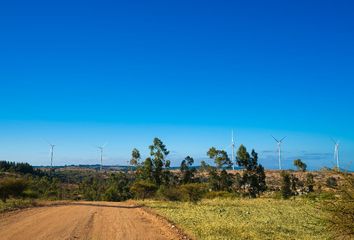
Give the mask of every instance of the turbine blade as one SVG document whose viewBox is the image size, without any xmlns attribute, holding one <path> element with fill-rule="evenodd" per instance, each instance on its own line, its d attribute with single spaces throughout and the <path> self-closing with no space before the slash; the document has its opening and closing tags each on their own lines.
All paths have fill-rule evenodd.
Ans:
<svg viewBox="0 0 354 240">
<path fill-rule="evenodd" d="M 282 138 L 279 142 L 281 142 L 288 136 L 286 136 Z"/>
<path fill-rule="evenodd" d="M 272 135 L 271 135 L 276 142 L 280 142 Z"/>
</svg>

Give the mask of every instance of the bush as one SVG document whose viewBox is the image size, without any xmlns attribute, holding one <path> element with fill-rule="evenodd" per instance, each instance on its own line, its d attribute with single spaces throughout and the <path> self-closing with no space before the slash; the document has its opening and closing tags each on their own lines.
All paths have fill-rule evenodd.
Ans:
<svg viewBox="0 0 354 240">
<path fill-rule="evenodd" d="M 201 200 L 201 199 L 206 192 L 207 192 L 208 188 L 206 184 L 198 183 L 191 183 L 189 184 L 185 184 L 180 186 L 181 191 L 183 194 L 183 200 L 188 201 L 195 203 Z"/>
<path fill-rule="evenodd" d="M 327 186 L 331 188 L 333 188 L 337 187 L 337 182 L 336 178 L 332 177 L 328 177 L 330 178 L 327 178 L 326 183 Z"/>
<path fill-rule="evenodd" d="M 24 191 L 27 187 L 28 185 L 26 181 L 22 179 L 9 178 L 5 178 L 0 180 L 0 198 L 4 203 L 10 197 L 17 197 L 22 196 Z"/>
<path fill-rule="evenodd" d="M 175 187 L 168 187 L 163 185 L 158 189 L 157 193 L 157 197 L 162 200 L 175 201 L 181 201 L 183 198 L 183 194 L 180 189 L 181 188 Z"/>
<path fill-rule="evenodd" d="M 142 180 L 134 182 L 130 189 L 132 193 L 133 193 L 135 197 L 143 200 L 148 197 L 152 197 L 155 193 L 157 189 L 157 186 L 153 183 L 148 181 Z"/>
<path fill-rule="evenodd" d="M 309 192 L 313 192 L 314 190 L 314 178 L 313 174 L 309 173 L 306 176 L 306 183 L 307 191 Z"/>
<path fill-rule="evenodd" d="M 24 197 L 34 199 L 39 197 L 38 193 L 32 190 L 28 189 L 24 191 L 23 194 Z"/>
<path fill-rule="evenodd" d="M 286 172 L 282 172 L 281 175 L 282 179 L 281 186 L 281 193 L 283 198 L 285 199 L 289 198 L 292 194 L 291 185 L 291 178 L 290 174 Z"/>
</svg>

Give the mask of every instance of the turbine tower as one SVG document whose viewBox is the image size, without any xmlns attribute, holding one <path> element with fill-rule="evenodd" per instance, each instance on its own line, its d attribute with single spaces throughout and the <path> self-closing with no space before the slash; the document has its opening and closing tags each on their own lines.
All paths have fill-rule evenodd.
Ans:
<svg viewBox="0 0 354 240">
<path fill-rule="evenodd" d="M 231 141 L 231 147 L 232 149 L 231 160 L 233 164 L 232 167 L 233 165 L 233 170 L 235 170 L 235 161 L 234 163 L 235 157 L 235 147 L 234 136 L 234 132 L 232 129 L 232 133 L 231 136 L 232 134 L 231 138 L 232 136 Z"/>
<path fill-rule="evenodd" d="M 332 138 L 332 140 L 334 144 L 334 161 L 335 161 L 337 166 L 337 170 L 340 171 L 339 160 L 339 140 L 337 140 L 337 141 Z"/>
<path fill-rule="evenodd" d="M 100 164 L 101 162 L 100 167 L 100 171 L 102 171 L 103 161 L 103 151 L 105 147 L 107 144 L 106 142 L 105 144 L 101 146 L 97 146 L 97 147 L 100 151 Z"/>
<path fill-rule="evenodd" d="M 55 145 L 46 140 L 45 140 L 48 144 L 50 147 L 50 151 L 49 149 L 50 153 L 50 169 L 53 169 L 53 165 L 54 153 L 54 149 Z"/>
<path fill-rule="evenodd" d="M 281 145 L 283 141 L 286 137 L 286 136 L 284 137 L 280 140 L 277 139 L 273 136 L 272 136 L 277 143 L 278 149 L 278 156 L 279 170 L 283 169 L 282 168 L 281 163 Z"/>
<path fill-rule="evenodd" d="M 53 168 L 53 163 L 54 153 L 54 149 L 55 145 L 50 143 L 49 142 L 50 150 L 50 166 L 52 170 Z"/>
</svg>

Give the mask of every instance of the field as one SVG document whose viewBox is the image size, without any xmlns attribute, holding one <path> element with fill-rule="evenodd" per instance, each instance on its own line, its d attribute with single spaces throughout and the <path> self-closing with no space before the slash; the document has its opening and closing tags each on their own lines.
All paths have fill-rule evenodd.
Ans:
<svg viewBox="0 0 354 240">
<path fill-rule="evenodd" d="M 153 209 L 156 213 L 169 219 L 186 232 L 197 239 L 298 239 L 330 239 L 330 235 L 326 230 L 325 223 L 322 219 L 325 215 L 316 208 L 315 203 L 308 200 L 301 199 L 291 200 L 281 200 L 261 198 L 259 199 L 224 199 L 204 200 L 198 204 L 179 202 L 151 201 L 145 201 L 141 203 Z"/>
</svg>

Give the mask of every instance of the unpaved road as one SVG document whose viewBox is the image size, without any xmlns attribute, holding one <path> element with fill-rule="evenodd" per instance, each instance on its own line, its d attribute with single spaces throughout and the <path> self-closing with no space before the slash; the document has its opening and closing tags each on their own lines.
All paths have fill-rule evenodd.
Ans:
<svg viewBox="0 0 354 240">
<path fill-rule="evenodd" d="M 92 202 L 77 202 L 64 205 L 34 208 L 6 214 L 0 216 L 0 240 L 35 240 L 91 239 L 100 239 L 105 240 L 118 239 L 122 240 L 139 239 L 159 240 L 174 239 L 179 239 L 179 237 L 167 224 L 136 206 L 126 203 Z"/>
</svg>

